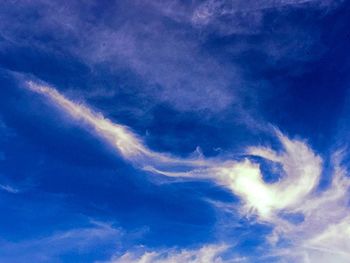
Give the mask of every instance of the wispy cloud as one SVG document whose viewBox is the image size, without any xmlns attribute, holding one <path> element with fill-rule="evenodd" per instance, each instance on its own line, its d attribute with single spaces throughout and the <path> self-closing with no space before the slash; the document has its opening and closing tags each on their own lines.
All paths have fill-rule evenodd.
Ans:
<svg viewBox="0 0 350 263">
<path fill-rule="evenodd" d="M 25 262 L 29 259 L 38 262 L 63 262 L 61 256 L 68 252 L 82 253 L 105 244 L 114 244 L 121 236 L 121 231 L 110 224 L 92 220 L 90 226 L 62 231 L 58 231 L 50 235 L 35 239 L 31 239 L 14 242 L 2 240 L 0 242 L 0 261 L 5 262 Z"/>
<path fill-rule="evenodd" d="M 28 88 L 35 92 L 41 93 L 49 98 L 57 106 L 72 117 L 91 128 L 93 128 L 96 134 L 105 139 L 121 154 L 121 156 L 141 166 L 150 165 L 155 162 L 159 164 L 160 163 L 170 164 L 174 163 L 187 164 L 196 164 L 200 166 L 201 160 L 191 160 L 179 159 L 170 155 L 162 154 L 153 151 L 146 147 L 140 138 L 127 127 L 113 122 L 105 118 L 100 114 L 95 112 L 83 105 L 75 103 L 63 96 L 56 90 L 46 85 L 42 85 L 32 82 L 28 82 Z"/>
<path fill-rule="evenodd" d="M 247 224 L 267 226 L 272 232 L 263 235 L 266 248 L 260 260 L 283 262 L 348 262 L 350 246 L 349 172 L 341 161 L 347 158 L 347 149 L 328 152 L 316 152 L 309 141 L 285 134 L 267 124 L 264 119 L 278 111 L 285 100 L 292 105 L 306 98 L 311 98 L 299 111 L 307 110 L 316 127 L 320 120 L 328 125 L 320 109 L 327 98 L 326 85 L 319 90 L 318 82 L 311 81 L 314 87 L 302 93 L 316 72 L 333 72 L 342 53 L 333 39 L 346 39 L 346 34 L 334 32 L 345 28 L 337 26 L 328 27 L 323 24 L 345 24 L 333 17 L 335 7 L 339 7 L 343 0 L 253 0 L 155 1 L 151 0 L 113 1 L 106 6 L 97 1 L 35 1 L 3 1 L 0 5 L 0 42 L 2 65 L 15 71 L 25 72 L 54 85 L 33 81 L 25 83 L 28 89 L 48 100 L 49 104 L 59 109 L 62 113 L 114 149 L 125 161 L 149 176 L 180 178 L 204 181 L 236 197 L 234 203 L 222 203 L 216 200 L 208 200 L 216 209 L 240 218 Z M 191 113 L 190 117 L 207 116 L 225 119 L 225 124 L 238 121 L 255 134 L 264 131 L 274 143 L 261 143 L 260 137 L 249 145 L 229 155 L 218 151 L 216 157 L 208 157 L 199 150 L 192 154 L 182 155 L 154 150 L 142 136 L 138 135 L 133 129 L 103 115 L 89 106 L 74 99 L 77 94 L 85 99 L 119 98 L 121 110 L 133 114 L 135 109 L 148 117 L 153 114 L 125 101 L 115 78 L 125 78 L 127 96 L 156 108 L 161 105 L 181 113 Z M 19 262 L 31 259 L 38 262 L 55 260 L 60 253 L 74 249 L 88 250 L 98 243 L 111 242 L 119 236 L 119 230 L 108 224 L 93 221 L 89 227 L 76 228 L 35 239 L 16 242 L 0 241 L 0 261 L 10 262 L 16 254 Z M 248 255 L 227 257 L 236 247 L 224 241 L 205 245 L 199 244 L 194 248 L 167 248 L 147 247 L 117 251 L 108 262 L 159 262 L 256 262 Z M 84 88 L 79 88 L 80 74 L 73 75 L 77 80 L 63 80 L 66 76 L 50 72 L 41 64 L 40 55 L 49 61 L 53 58 L 58 69 L 66 60 L 86 67 L 89 76 Z M 5 198 L 14 199 L 22 196 L 23 187 L 8 180 L 0 183 L 0 191 Z M 288 110 L 274 120 L 284 119 L 283 131 L 295 125 L 296 112 Z M 10 165 L 16 149 L 10 142 L 4 152 L 0 151 L 0 164 Z M 7 139 L 10 129 L 0 120 L 0 142 Z M 278 179 L 267 181 L 265 166 L 277 167 L 272 174 Z M 9 114 L 6 119 L 17 126 L 16 114 Z M 344 78 L 334 74 L 334 78 L 326 78 L 326 84 Z M 348 131 L 348 114 L 344 114 L 344 133 Z M 326 68 L 322 64 L 331 56 L 335 58 Z M 270 109 L 266 102 L 275 99 L 276 105 Z M 232 227 L 231 220 L 225 219 L 225 229 Z M 96 81 L 98 86 L 109 83 L 102 88 L 89 87 Z M 68 92 L 63 92 L 59 86 L 63 81 Z M 330 177 L 327 185 L 321 185 L 326 176 Z M 309 124 L 301 123 L 299 133 Z M 22 52 L 36 59 L 26 59 Z M 339 135 L 344 142 L 348 135 Z M 336 119 L 330 110 L 329 118 Z M 347 72 L 345 66 L 338 71 Z M 340 97 L 337 89 L 335 100 Z M 347 12 L 339 12 L 341 18 Z M 34 60 L 39 66 L 31 66 Z M 314 73 L 303 76 L 309 70 Z M 304 83 L 299 88 L 299 80 Z M 5 111 L 13 108 L 5 106 Z M 19 124 L 20 129 L 27 126 Z"/>
<path fill-rule="evenodd" d="M 266 12 L 271 9 L 278 10 L 285 5 L 291 8 L 302 5 L 311 8 L 320 7 L 328 11 L 335 1 L 243 1 L 219 1 L 211 0 L 202 2 L 194 1 L 186 4 L 182 1 L 132 1 L 112 5 L 107 11 L 111 17 L 122 8 L 130 11 L 123 12 L 123 19 L 101 20 L 96 17 L 93 11 L 99 4 L 93 1 L 83 5 L 77 3 L 53 1 L 33 1 L 17 2 L 16 6 L 2 2 L 2 16 L 0 30 L 2 37 L 7 40 L 3 45 L 34 47 L 47 53 L 72 55 L 93 69 L 97 65 L 103 65 L 115 71 L 129 69 L 143 80 L 142 93 L 146 93 L 148 98 L 158 102 L 167 103 L 178 110 L 187 111 L 217 113 L 234 108 L 238 116 L 254 107 L 243 107 L 246 96 L 250 98 L 251 104 L 257 99 L 251 89 L 262 84 L 264 79 L 255 80 L 248 77 L 252 72 L 245 72 L 250 65 L 241 65 L 238 61 L 239 55 L 251 51 L 256 51 L 268 56 L 270 61 L 282 61 L 287 64 L 294 59 L 309 60 L 321 53 L 322 47 L 318 29 L 308 25 L 291 27 L 282 22 L 289 18 L 276 16 L 276 31 L 263 32 Z M 219 37 L 237 34 L 242 36 L 241 43 L 218 47 L 223 53 L 217 57 L 202 50 L 208 43 L 207 34 Z M 13 17 L 30 17 L 30 24 L 21 23 Z M 255 43 L 244 37 L 251 34 L 260 39 Z M 105 94 L 115 94 L 104 89 Z M 136 88 L 134 93 L 141 93 Z M 37 12 L 36 17 L 30 14 Z M 173 23 L 166 23 L 170 19 Z"/>
<path fill-rule="evenodd" d="M 145 251 L 143 252 L 131 251 L 119 256 L 117 255 L 112 257 L 107 263 L 164 263 L 179 262 L 198 263 L 211 262 L 209 263 L 232 262 L 244 262 L 243 258 L 238 259 L 234 259 L 227 261 L 222 259 L 222 253 L 229 248 L 225 245 L 207 245 L 209 246 L 204 246 L 198 249 L 188 250 L 179 250 L 171 249 L 173 250 L 153 251 Z"/>
<path fill-rule="evenodd" d="M 279 240 L 288 239 L 294 248 L 304 252 L 293 253 L 293 257 L 298 257 L 302 254 L 311 257 L 318 251 L 333 253 L 341 256 L 348 253 L 347 248 L 340 244 L 349 239 L 348 234 L 348 218 L 347 193 L 350 183 L 346 170 L 340 165 L 342 156 L 339 152 L 333 155 L 333 178 L 331 186 L 327 189 L 321 192 L 317 190 L 322 171 L 322 159 L 304 141 L 290 139 L 277 130 L 276 135 L 282 146 L 279 152 L 267 147 L 255 146 L 246 149 L 247 156 L 241 160 L 226 160 L 221 157 L 207 158 L 202 155 L 195 158 L 178 158 L 170 154 L 159 153 L 149 149 L 139 137 L 128 128 L 107 119 L 83 105 L 77 104 L 66 98 L 51 87 L 33 82 L 29 82 L 28 86 L 32 91 L 42 94 L 52 101 L 52 103 L 78 121 L 93 129 L 96 135 L 103 138 L 125 158 L 140 168 L 152 173 L 175 177 L 189 177 L 195 179 L 206 179 L 231 190 L 233 194 L 239 196 L 242 202 L 241 215 L 257 215 L 260 222 L 271 224 L 274 228 L 272 235 L 268 237 L 269 243 L 276 247 L 277 254 L 283 252 L 278 245 Z M 253 155 L 280 164 L 284 172 L 279 180 L 273 184 L 265 182 L 259 164 L 251 159 Z M 167 256 L 163 258 L 162 254 L 146 254 L 134 260 L 159 260 L 170 260 L 173 256 Z M 300 213 L 304 219 L 298 223 L 291 222 L 284 215 Z M 186 171 L 182 172 L 177 171 L 179 167 L 183 167 Z M 216 262 L 214 259 L 216 254 L 211 254 L 213 260 L 207 262 Z M 283 250 L 286 258 L 292 256 Z M 126 254 L 124 258 L 129 258 L 135 256 Z M 342 234 L 334 235 L 339 229 Z M 325 211 L 332 211 L 331 215 Z"/>
<path fill-rule="evenodd" d="M 244 15 L 251 18 L 260 17 L 260 19 L 246 20 L 246 26 L 250 25 L 256 27 L 261 23 L 262 12 L 267 10 L 278 9 L 296 6 L 303 7 L 323 8 L 337 5 L 342 1 L 308 0 L 286 0 L 274 1 L 270 0 L 256 1 L 243 1 L 245 2 L 229 0 L 207 0 L 202 3 L 193 11 L 192 22 L 198 25 L 207 25 L 215 22 L 218 18 L 226 16 L 236 17 L 238 23 L 238 18 L 242 22 L 244 22 Z M 236 29 L 248 30 L 248 28 L 237 27 L 227 32 L 233 33 Z M 245 25 L 240 24 L 241 26 Z"/>
<path fill-rule="evenodd" d="M 20 190 L 9 185 L 6 185 L 0 184 L 0 189 L 9 193 L 15 194 L 20 192 Z"/>
<path fill-rule="evenodd" d="M 210 56 L 200 52 L 199 43 L 189 32 L 185 35 L 175 27 L 162 23 L 163 15 L 151 8 L 155 5 L 137 2 L 123 2 L 127 9 L 141 11 L 143 15 L 135 19 L 131 19 L 133 12 L 125 14 L 126 19 L 110 23 L 97 20 L 93 23 L 87 22 L 85 15 L 94 16 L 92 11 L 99 3 L 94 1 L 83 7 L 87 13 L 78 12 L 80 5 L 66 2 L 63 6 L 60 2 L 31 1 L 18 3 L 18 9 L 3 4 L 3 9 L 9 9 L 20 16 L 24 15 L 22 11 L 18 12 L 22 7 L 29 13 L 34 10 L 40 10 L 37 17 L 32 19 L 31 33 L 27 35 L 27 29 L 25 24 L 17 23 L 18 27 L 16 31 L 4 24 L 11 23 L 11 17 L 2 20 L 0 31 L 1 35 L 13 44 L 21 46 L 26 45 L 50 52 L 63 52 L 75 56 L 91 67 L 98 65 L 107 65 L 111 70 L 118 71 L 127 69 L 143 80 L 142 91 L 156 101 L 168 103 L 178 110 L 193 111 L 220 111 L 226 109 L 235 102 L 236 92 L 231 89 L 232 85 L 240 86 L 240 78 L 238 72 L 233 68 L 227 69 L 220 63 Z M 40 41 L 48 33 L 57 43 L 62 41 L 66 44 L 59 46 L 49 45 Z M 109 10 L 112 14 L 117 11 L 119 5 L 115 4 Z M 22 33 L 27 36 L 23 39 L 18 36 Z M 155 20 L 156 16 L 160 21 Z"/>
<path fill-rule="evenodd" d="M 285 258 L 306 262 L 346 262 L 349 257 L 349 250 L 350 238 L 349 234 L 350 228 L 349 214 L 350 210 L 348 203 L 349 199 L 350 179 L 348 172 L 341 164 L 344 152 L 340 151 L 333 154 L 333 162 L 332 181 L 330 186 L 326 190 L 312 193 L 308 198 L 304 198 L 302 203 L 301 203 L 291 211 L 298 213 L 302 213 L 304 217 L 303 221 L 299 224 L 295 225 L 284 222 L 275 222 L 276 228 L 271 240 L 277 241 L 274 239 L 285 238 L 293 242 L 292 248 L 280 250 Z"/>
</svg>

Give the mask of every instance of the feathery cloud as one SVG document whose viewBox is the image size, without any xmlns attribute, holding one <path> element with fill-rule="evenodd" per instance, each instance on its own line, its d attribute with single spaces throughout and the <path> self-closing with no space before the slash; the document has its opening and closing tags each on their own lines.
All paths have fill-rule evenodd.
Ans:
<svg viewBox="0 0 350 263">
<path fill-rule="evenodd" d="M 204 246 L 198 249 L 188 250 L 174 250 L 152 251 L 147 251 L 142 253 L 128 252 L 120 256 L 113 256 L 110 261 L 104 263 L 107 263 L 166 263 L 177 262 L 200 263 L 220 263 L 227 262 L 222 259 L 221 255 L 228 247 L 224 245 L 207 245 L 209 246 Z M 238 262 L 233 260 L 229 262 Z"/>
<path fill-rule="evenodd" d="M 343 244 L 350 240 L 348 236 L 349 226 L 347 197 L 350 181 L 346 170 L 340 165 L 342 156 L 339 152 L 333 155 L 333 178 L 331 186 L 322 192 L 316 191 L 322 171 L 322 159 L 302 140 L 290 139 L 277 130 L 276 135 L 281 144 L 281 150 L 277 152 L 271 148 L 259 146 L 252 146 L 246 150 L 247 156 L 242 160 L 224 160 L 219 157 L 213 158 L 207 158 L 202 155 L 195 158 L 178 158 L 170 154 L 159 153 L 149 149 L 141 139 L 127 127 L 113 122 L 83 105 L 75 103 L 62 95 L 56 90 L 48 86 L 29 81 L 27 85 L 29 89 L 45 96 L 63 111 L 73 118 L 94 130 L 95 134 L 104 139 L 119 152 L 121 156 L 143 170 L 168 176 L 177 177 L 189 177 L 195 179 L 206 179 L 231 190 L 234 195 L 240 197 L 242 204 L 241 211 L 242 215 L 254 214 L 258 216 L 258 220 L 273 226 L 274 231 L 267 239 L 275 249 L 269 256 L 280 255 L 287 259 L 296 258 L 308 263 L 307 258 L 320 256 L 315 252 L 334 254 L 343 257 L 348 255 L 347 246 Z M 113 262 L 127 262 L 133 260 L 137 262 L 168 262 L 174 259 L 186 257 L 192 258 L 193 252 L 181 252 L 175 255 L 170 255 L 156 252 L 146 253 L 141 256 L 136 256 L 128 253 Z M 281 165 L 284 172 L 278 181 L 271 183 L 265 182 L 259 164 L 251 159 L 254 155 Z M 302 214 L 303 218 L 299 223 L 290 222 L 284 215 L 294 214 Z M 221 251 L 221 246 L 218 250 L 208 249 L 211 253 L 209 262 L 221 262 L 215 251 Z M 292 245 L 287 249 L 278 246 L 278 241 L 284 238 L 289 239 Z M 179 172 L 177 167 L 185 167 L 186 172 Z M 202 262 L 200 258 L 192 262 Z M 325 215 L 325 211 L 333 211 Z"/>
</svg>

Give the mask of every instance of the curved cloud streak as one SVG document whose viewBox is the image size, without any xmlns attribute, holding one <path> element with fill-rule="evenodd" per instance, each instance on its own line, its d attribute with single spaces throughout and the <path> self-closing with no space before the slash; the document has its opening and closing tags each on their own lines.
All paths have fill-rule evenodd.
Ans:
<svg viewBox="0 0 350 263">
<path fill-rule="evenodd" d="M 317 185 L 321 170 L 321 159 L 316 155 L 303 142 L 290 140 L 278 131 L 277 136 L 284 149 L 284 153 L 278 154 L 271 149 L 262 147 L 252 147 L 247 150 L 247 154 L 261 157 L 281 164 L 285 172 L 285 176 L 277 183 L 269 184 L 264 181 L 259 165 L 246 158 L 242 161 L 237 161 L 203 158 L 178 158 L 171 155 L 155 152 L 148 148 L 137 135 L 125 126 L 115 123 L 107 119 L 83 105 L 75 103 L 62 95 L 55 89 L 28 81 L 28 87 L 33 91 L 44 95 L 65 112 L 75 119 L 84 123 L 93 129 L 97 135 L 103 138 L 119 152 L 122 157 L 145 170 L 173 177 L 188 177 L 204 179 L 209 179 L 228 188 L 235 194 L 239 196 L 244 200 L 247 210 L 256 212 L 262 219 L 269 220 L 274 216 L 274 212 L 297 205 Z M 187 166 L 187 172 L 176 172 L 173 166 Z"/>
<path fill-rule="evenodd" d="M 274 230 L 268 241 L 275 245 L 279 239 L 284 238 L 291 240 L 292 245 L 298 252 L 279 248 L 274 252 L 274 256 L 282 256 L 290 260 L 298 260 L 298 262 L 312 262 L 333 256 L 334 260 L 341 260 L 349 255 L 348 248 L 345 244 L 350 241 L 349 236 L 349 213 L 347 193 L 350 185 L 350 181 L 346 174 L 346 170 L 340 166 L 341 157 L 340 153 L 335 154 L 333 159 L 333 178 L 331 186 L 323 192 L 316 191 L 318 186 L 322 171 L 322 159 L 303 141 L 290 139 L 277 130 L 276 135 L 281 144 L 283 151 L 277 152 L 271 148 L 256 146 L 246 149 L 247 157 L 240 161 L 215 158 L 197 157 L 179 158 L 170 154 L 166 154 L 153 151 L 147 147 L 141 139 L 127 127 L 111 121 L 83 105 L 74 102 L 68 99 L 53 88 L 33 82 L 28 82 L 27 87 L 34 92 L 44 95 L 55 105 L 76 120 L 93 129 L 95 134 L 104 139 L 119 152 L 122 157 L 141 169 L 151 172 L 173 177 L 186 177 L 209 180 L 228 189 L 242 200 L 241 211 L 243 215 L 252 214 L 257 215 L 259 220 L 270 224 L 274 226 Z M 264 181 L 262 171 L 258 163 L 251 160 L 251 155 L 280 164 L 285 172 L 277 182 L 271 183 Z M 171 259 L 170 255 L 163 257 L 158 253 L 144 255 L 136 260 L 142 261 L 144 257 L 164 262 Z M 282 215 L 300 214 L 304 217 L 301 222 L 295 224 Z M 112 262 L 130 262 L 120 257 Z M 127 253 L 123 258 L 134 257 Z M 178 172 L 180 166 L 184 172 Z M 327 215 L 326 211 L 334 211 Z"/>
<path fill-rule="evenodd" d="M 46 96 L 49 99 L 62 110 L 78 121 L 80 121 L 95 131 L 95 134 L 104 139 L 118 151 L 122 157 L 136 164 L 145 165 L 147 162 L 152 163 L 156 161 L 158 163 L 165 163 L 169 164 L 174 163 L 189 164 L 199 166 L 204 164 L 199 160 L 181 159 L 170 156 L 172 155 L 161 154 L 148 149 L 148 147 L 144 145 L 140 138 L 127 127 L 123 125 L 111 122 L 110 120 L 105 118 L 100 114 L 95 112 L 83 105 L 73 102 L 62 95 L 56 90 L 48 86 L 37 84 L 33 82 L 28 82 L 27 87 L 31 90 Z"/>
</svg>

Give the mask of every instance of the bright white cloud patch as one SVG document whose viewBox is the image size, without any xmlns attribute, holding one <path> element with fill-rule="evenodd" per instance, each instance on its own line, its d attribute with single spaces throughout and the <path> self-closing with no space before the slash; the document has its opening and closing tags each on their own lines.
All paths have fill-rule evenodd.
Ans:
<svg viewBox="0 0 350 263">
<path fill-rule="evenodd" d="M 66 98 L 54 89 L 47 86 L 29 82 L 28 87 L 33 91 L 45 95 L 57 106 L 76 120 L 83 123 L 94 130 L 96 135 L 104 139 L 119 152 L 121 156 L 138 167 L 151 172 L 176 177 L 187 177 L 210 180 L 229 189 L 242 200 L 241 212 L 245 215 L 252 213 L 258 216 L 258 220 L 274 225 L 274 232 L 268 239 L 273 246 L 282 238 L 289 240 L 291 244 L 288 248 L 281 249 L 277 246 L 271 256 L 276 255 L 285 259 L 289 262 L 347 262 L 342 260 L 349 257 L 350 245 L 350 226 L 348 202 L 348 193 L 350 181 L 346 174 L 346 170 L 340 166 L 341 154 L 335 153 L 333 160 L 333 178 L 331 186 L 323 192 L 316 191 L 322 171 L 322 159 L 303 141 L 290 139 L 278 131 L 276 133 L 283 149 L 278 152 L 270 148 L 254 146 L 247 149 L 248 156 L 257 156 L 281 165 L 284 172 L 278 182 L 268 184 L 264 179 L 259 165 L 248 157 L 241 161 L 224 160 L 219 158 L 207 158 L 203 156 L 187 158 L 178 158 L 169 154 L 157 153 L 148 148 L 137 135 L 124 126 L 113 122 L 94 112 L 87 107 L 76 103 Z M 114 258 L 112 262 L 156 262 L 160 263 L 175 262 L 224 262 L 219 255 L 224 247 L 218 246 L 207 246 L 197 251 L 157 252 L 147 252 L 141 255 L 127 254 Z M 280 215 L 293 214 L 299 214 L 304 218 L 298 223 L 294 223 Z M 187 172 L 178 172 L 175 168 L 179 166 L 187 167 Z M 325 259 L 335 259 L 330 261 L 321 261 Z"/>
<path fill-rule="evenodd" d="M 287 139 L 287 137 L 278 132 L 279 139 L 282 144 L 285 151 L 279 155 L 271 149 L 254 147 L 249 149 L 249 153 L 281 164 L 285 172 L 285 177 L 278 182 L 270 185 L 265 183 L 260 176 L 257 175 L 254 181 L 255 189 L 250 188 L 248 184 L 246 187 L 248 197 L 253 198 L 257 192 L 264 193 L 256 202 L 250 200 L 251 206 L 257 208 L 261 215 L 268 215 L 271 211 L 294 207 L 300 204 L 307 195 L 317 186 L 322 168 L 321 158 L 313 153 L 313 151 L 304 143 L 300 141 Z"/>
</svg>

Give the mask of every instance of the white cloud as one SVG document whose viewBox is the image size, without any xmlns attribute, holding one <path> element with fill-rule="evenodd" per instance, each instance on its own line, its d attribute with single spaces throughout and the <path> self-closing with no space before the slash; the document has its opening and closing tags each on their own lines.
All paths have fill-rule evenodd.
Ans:
<svg viewBox="0 0 350 263">
<path fill-rule="evenodd" d="M 317 189 L 322 171 L 322 159 L 302 140 L 290 139 L 277 130 L 276 134 L 282 146 L 281 151 L 276 151 L 271 148 L 258 146 L 251 147 L 246 150 L 248 155 L 258 156 L 267 160 L 280 164 L 284 171 L 279 180 L 273 183 L 265 183 L 259 164 L 253 161 L 248 157 L 241 161 L 224 160 L 219 157 L 215 158 L 207 158 L 201 154 L 195 157 L 183 158 L 178 158 L 172 155 L 155 152 L 148 148 L 139 137 L 128 128 L 104 118 L 101 114 L 95 113 L 87 107 L 69 100 L 52 88 L 32 82 L 27 85 L 33 91 L 42 94 L 50 99 L 52 103 L 78 121 L 93 129 L 96 135 L 104 139 L 119 152 L 121 156 L 140 168 L 150 172 L 176 177 L 190 177 L 194 179 L 207 179 L 231 190 L 234 195 L 239 196 L 243 204 L 241 211 L 242 215 L 253 214 L 257 215 L 259 221 L 268 223 L 274 227 L 273 233 L 268 238 L 272 246 L 276 246 L 273 253 L 290 262 L 295 258 L 300 262 L 314 262 L 315 258 L 330 258 L 335 255 L 340 260 L 348 255 L 350 241 L 349 236 L 349 221 L 348 193 L 350 182 L 346 169 L 341 166 L 342 152 L 336 152 L 333 156 L 333 176 L 331 184 L 326 190 L 321 191 Z M 190 251 L 181 251 L 174 254 L 159 252 L 147 252 L 142 255 L 126 254 L 118 258 L 116 262 L 128 262 L 124 260 L 136 262 L 177 262 L 176 259 L 183 257 L 193 257 Z M 304 219 L 297 224 L 280 215 L 294 213 L 301 214 Z M 292 245 L 287 249 L 278 247 L 277 240 L 286 239 L 290 241 Z M 211 255 L 214 262 L 220 262 L 213 250 L 207 248 L 201 251 L 206 255 Z M 184 168 L 186 172 L 178 172 L 179 165 Z M 201 262 L 199 258 L 194 257 L 193 262 Z M 209 250 L 215 254 L 206 254 Z"/>
<path fill-rule="evenodd" d="M 151 155 L 151 154 L 135 135 L 130 132 L 127 127 L 117 124 L 112 123 L 110 120 L 104 118 L 102 115 L 95 113 L 85 106 L 74 103 L 66 98 L 50 87 L 36 84 L 30 81 L 27 86 L 34 91 L 48 96 L 56 104 L 70 114 L 74 118 L 83 122 L 94 128 L 96 133 L 106 139 L 120 151 L 121 155 L 127 158 L 140 155 Z"/>
<path fill-rule="evenodd" d="M 29 260 L 35 262 L 62 262 L 60 257 L 68 252 L 79 253 L 85 252 L 102 245 L 109 244 L 113 244 L 120 239 L 122 232 L 108 223 L 95 221 L 91 221 L 91 225 L 86 227 L 70 229 L 63 231 L 58 231 L 48 236 L 32 239 L 17 241 L 13 242 L 4 240 L 0 240 L 0 262 L 10 262 L 15 263 L 26 262 Z"/>
<path fill-rule="evenodd" d="M 338 263 L 347 262 L 350 257 L 349 251 L 350 237 L 349 233 L 350 229 L 350 222 L 349 193 L 350 179 L 346 170 L 340 165 L 342 156 L 344 154 L 341 150 L 333 155 L 333 168 L 331 185 L 325 190 L 315 192 L 306 198 L 296 207 L 290 211 L 300 213 L 304 216 L 304 220 L 300 223 L 296 225 L 280 220 L 274 222 L 275 226 L 275 231 L 269 239 L 275 242 L 279 239 L 283 238 L 289 240 L 292 245 L 288 248 L 281 249 L 277 248 L 275 253 L 288 262 L 302 262 L 306 263 L 311 262 L 336 262 Z"/>
<path fill-rule="evenodd" d="M 268 183 L 263 180 L 263 176 L 259 165 L 248 159 L 241 161 L 208 160 L 207 167 L 194 167 L 194 169 L 187 172 L 179 172 L 163 171 L 149 168 L 150 171 L 156 172 L 168 176 L 183 177 L 204 178 L 212 180 L 217 183 L 230 189 L 234 194 L 239 196 L 244 202 L 244 214 L 254 213 L 259 215 L 262 220 L 269 222 L 273 222 L 278 215 L 278 212 L 284 210 L 292 210 L 300 205 L 318 184 L 322 169 L 322 160 L 304 142 L 297 140 L 291 140 L 277 131 L 278 138 L 282 144 L 284 151 L 279 154 L 271 149 L 264 147 L 252 147 L 246 150 L 248 154 L 261 157 L 274 162 L 280 163 L 285 173 L 277 183 Z"/>
<path fill-rule="evenodd" d="M 57 106 L 72 117 L 84 124 L 93 129 L 96 134 L 104 139 L 116 149 L 120 154 L 123 157 L 142 167 L 150 165 L 165 164 L 172 165 L 176 164 L 201 166 L 202 165 L 206 166 L 207 164 L 199 158 L 189 159 L 182 159 L 174 157 L 169 154 L 161 154 L 153 151 L 143 144 L 142 140 L 127 127 L 123 125 L 115 123 L 105 118 L 100 114 L 93 111 L 84 105 L 75 103 L 65 97 L 49 86 L 37 84 L 33 82 L 28 82 L 27 84 L 28 88 L 35 92 L 45 95 Z"/>
<path fill-rule="evenodd" d="M 343 256 L 347 256 L 348 260 L 350 257 L 350 216 L 346 217 L 340 223 L 328 225 L 321 233 L 307 241 L 307 246 L 313 249 L 326 252 L 330 252 L 333 254 Z"/>
<path fill-rule="evenodd" d="M 224 252 L 229 248 L 225 245 L 208 245 L 202 247 L 198 249 L 188 250 L 187 249 L 179 250 L 171 249 L 173 250 L 151 251 L 146 251 L 141 253 L 133 252 L 127 252 L 120 256 L 113 256 L 111 260 L 104 263 L 180 263 L 184 262 L 189 263 L 208 263 L 241 262 L 245 262 L 243 258 L 236 258 L 228 260 L 224 260 L 222 257 L 223 252 Z"/>
<path fill-rule="evenodd" d="M 279 210 L 298 206 L 304 199 L 318 184 L 322 169 L 322 162 L 320 157 L 314 154 L 314 152 L 303 142 L 296 140 L 291 140 L 279 132 L 277 132 L 278 137 L 284 148 L 284 152 L 279 154 L 268 148 L 251 147 L 248 152 L 253 155 L 259 156 L 264 158 L 281 164 L 286 174 L 277 183 L 269 184 L 263 182 L 261 176 L 254 181 L 257 185 L 257 189 L 246 188 L 250 190 L 250 196 L 255 196 L 257 191 L 260 192 L 265 193 L 265 198 L 260 199 L 259 206 L 257 206 L 258 210 L 264 210 L 265 212 L 269 210 Z"/>
<path fill-rule="evenodd" d="M 259 166 L 248 159 L 241 161 L 225 161 L 218 159 L 210 159 L 200 156 L 193 158 L 177 158 L 168 154 L 157 153 L 145 146 L 141 139 L 126 127 L 112 122 L 101 115 L 92 111 L 88 107 L 74 103 L 60 94 L 55 89 L 29 81 L 28 87 L 32 90 L 48 97 L 58 106 L 72 117 L 94 129 L 96 134 L 105 139 L 118 150 L 121 155 L 138 166 L 148 171 L 174 177 L 189 177 L 201 179 L 209 179 L 230 189 L 244 200 L 248 212 L 252 210 L 266 220 L 271 220 L 277 211 L 295 206 L 317 185 L 322 167 L 321 159 L 311 151 L 305 143 L 295 140 L 291 140 L 277 131 L 278 137 L 284 147 L 284 153 L 278 154 L 271 149 L 263 147 L 253 147 L 248 149 L 248 154 L 259 156 L 272 161 L 281 163 L 286 175 L 279 182 L 272 184 L 264 182 Z M 174 172 L 174 166 L 187 166 L 187 172 Z"/>
</svg>

